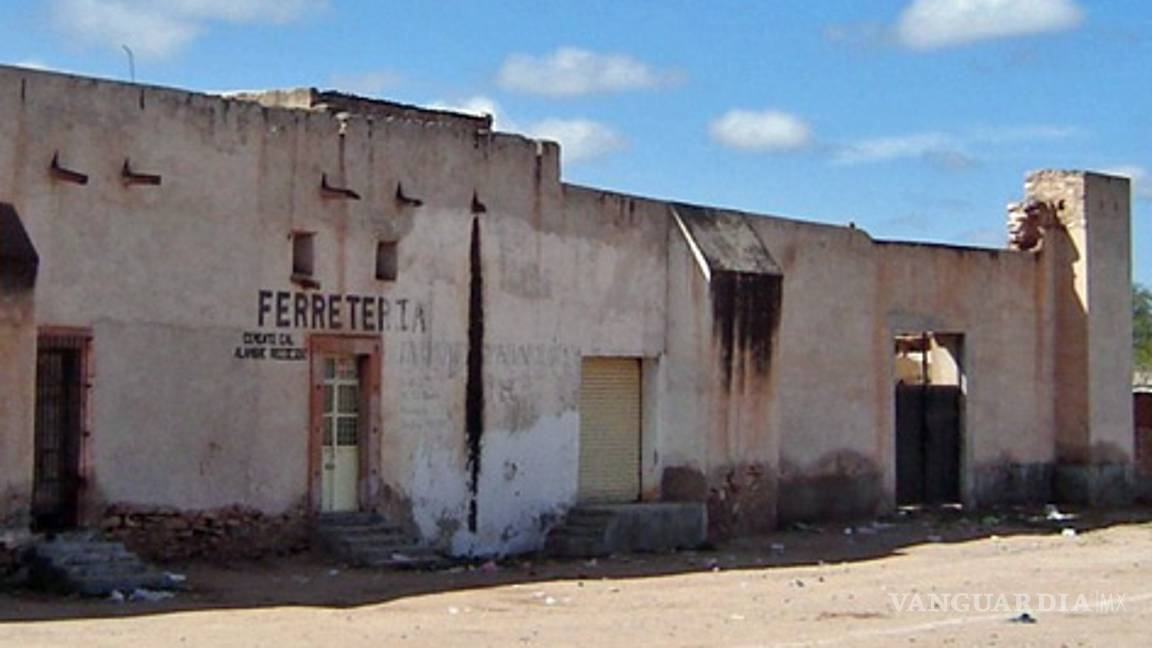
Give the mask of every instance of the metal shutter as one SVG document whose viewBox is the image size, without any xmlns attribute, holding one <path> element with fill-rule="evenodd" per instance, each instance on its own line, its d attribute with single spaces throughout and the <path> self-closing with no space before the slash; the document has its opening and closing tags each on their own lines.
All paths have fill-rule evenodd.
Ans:
<svg viewBox="0 0 1152 648">
<path fill-rule="evenodd" d="M 578 497 L 581 502 L 631 502 L 638 499 L 639 491 L 641 408 L 641 373 L 639 360 L 634 358 L 585 358 L 582 362 L 580 401 L 580 433 Z"/>
</svg>

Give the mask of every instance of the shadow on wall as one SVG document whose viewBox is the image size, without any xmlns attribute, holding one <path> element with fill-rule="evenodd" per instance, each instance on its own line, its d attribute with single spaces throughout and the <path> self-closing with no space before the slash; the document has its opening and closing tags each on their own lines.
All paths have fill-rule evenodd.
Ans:
<svg viewBox="0 0 1152 648">
<path fill-rule="evenodd" d="M 34 286 L 39 264 L 39 257 L 14 207 L 7 203 L 0 203 L 0 294 L 24 293 L 31 290 Z"/>
</svg>

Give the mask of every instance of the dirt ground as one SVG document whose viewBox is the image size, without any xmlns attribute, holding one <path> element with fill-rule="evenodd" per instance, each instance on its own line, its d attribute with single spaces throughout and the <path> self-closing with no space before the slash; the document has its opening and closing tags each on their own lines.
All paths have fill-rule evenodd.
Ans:
<svg viewBox="0 0 1152 648">
<path fill-rule="evenodd" d="M 1129 646 L 1152 645 L 1152 514 L 1133 511 L 1054 521 L 1035 511 L 979 517 L 937 512 L 845 527 L 805 528 L 725 545 L 714 551 L 616 557 L 594 561 L 511 559 L 494 565 L 429 572 L 351 570 L 307 556 L 259 563 L 170 565 L 169 569 L 187 574 L 190 588 L 170 600 L 155 603 L 61 598 L 21 591 L 0 594 L 0 646 L 107 646 L 143 648 L 157 646 L 468 646 L 876 646 Z M 1023 611 L 1035 622 L 1013 621 Z"/>
</svg>

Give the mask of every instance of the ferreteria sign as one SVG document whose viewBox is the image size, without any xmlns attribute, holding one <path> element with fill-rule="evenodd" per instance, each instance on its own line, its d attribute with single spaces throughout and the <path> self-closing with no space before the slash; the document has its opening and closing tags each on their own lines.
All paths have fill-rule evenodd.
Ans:
<svg viewBox="0 0 1152 648">
<path fill-rule="evenodd" d="M 259 290 L 257 302 L 257 324 L 259 328 L 306 329 L 327 331 L 378 332 L 394 331 L 420 333 L 427 331 L 424 305 L 406 298 L 388 298 L 380 296 L 273 290 Z"/>
</svg>

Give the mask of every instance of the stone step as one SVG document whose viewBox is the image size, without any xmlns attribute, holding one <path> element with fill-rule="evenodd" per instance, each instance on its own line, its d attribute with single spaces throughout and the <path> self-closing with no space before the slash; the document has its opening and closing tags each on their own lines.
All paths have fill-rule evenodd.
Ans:
<svg viewBox="0 0 1152 648">
<path fill-rule="evenodd" d="M 122 549 L 118 551 L 79 551 L 57 555 L 37 553 L 38 556 L 60 566 L 85 565 L 112 563 L 122 563 L 139 562 L 139 558 L 133 553 L 127 550 Z"/>
<path fill-rule="evenodd" d="M 350 547 L 370 546 L 403 543 L 408 539 L 405 533 L 397 531 L 389 531 L 387 532 L 359 533 L 351 534 L 333 534 L 326 537 L 327 542 L 339 544 Z"/>
<path fill-rule="evenodd" d="M 379 514 L 363 513 L 324 514 L 316 519 L 313 533 L 318 545 L 342 560 L 354 566 L 373 567 L 422 568 L 443 564 L 445 560 L 435 552 L 421 545 L 401 527 L 388 523 Z"/>
<path fill-rule="evenodd" d="M 121 543 L 102 540 L 85 541 L 75 540 L 62 541 L 57 539 L 35 545 L 34 550 L 38 555 L 55 557 L 69 554 L 90 553 L 126 551 Z"/>
<path fill-rule="evenodd" d="M 111 573 L 103 575 L 93 575 L 71 581 L 72 590 L 84 596 L 105 596 L 117 591 L 129 593 L 137 589 L 162 590 L 175 589 L 164 576 Z"/>
<path fill-rule="evenodd" d="M 58 537 L 35 545 L 31 552 L 31 581 L 43 588 L 92 596 L 109 594 L 114 591 L 130 592 L 136 589 L 174 589 L 180 586 L 165 574 L 151 567 L 118 542 L 107 541 L 94 532 L 81 532 Z"/>
<path fill-rule="evenodd" d="M 587 522 L 604 523 L 610 521 L 619 514 L 614 510 L 606 509 L 579 507 L 575 507 L 569 510 L 567 517 L 567 521 L 574 522 Z"/>
<path fill-rule="evenodd" d="M 354 565 L 367 567 L 389 567 L 407 569 L 427 569 L 447 565 L 450 561 L 431 550 L 418 545 L 402 545 L 394 547 L 380 548 L 375 550 L 362 552 L 356 556 Z"/>
<path fill-rule="evenodd" d="M 315 520 L 317 525 L 322 527 L 327 526 L 356 526 L 369 524 L 384 523 L 383 517 L 376 513 L 364 512 L 343 512 L 341 513 L 326 513 L 318 515 Z"/>
<path fill-rule="evenodd" d="M 602 538 L 592 538 L 558 533 L 549 535 L 546 540 L 546 550 L 553 555 L 575 558 L 605 557 L 611 553 Z"/>
<path fill-rule="evenodd" d="M 383 524 L 375 524 L 361 526 L 317 527 L 316 532 L 320 534 L 331 536 L 362 537 L 380 535 L 384 536 L 391 535 L 395 535 L 400 536 L 404 535 L 404 530 L 396 526 Z"/>
</svg>

